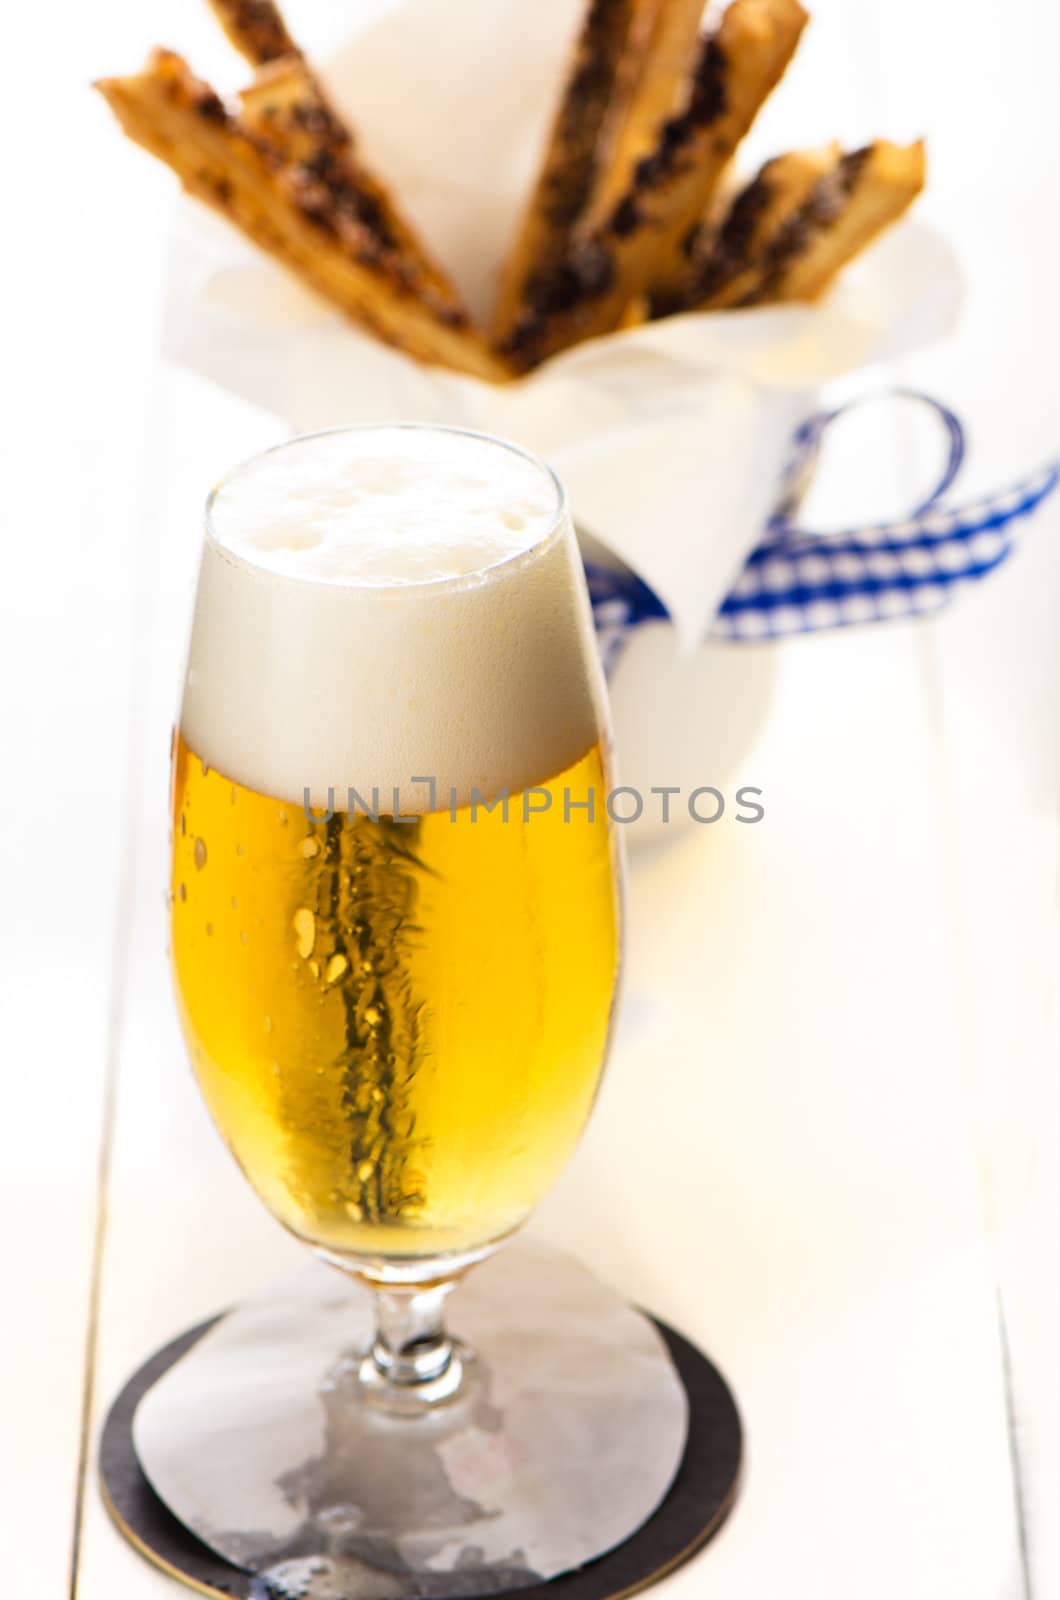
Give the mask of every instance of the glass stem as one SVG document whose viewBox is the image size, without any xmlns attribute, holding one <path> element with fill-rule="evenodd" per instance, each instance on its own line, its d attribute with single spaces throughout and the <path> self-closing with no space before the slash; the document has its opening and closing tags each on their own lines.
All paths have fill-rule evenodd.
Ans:
<svg viewBox="0 0 1060 1600">
<path fill-rule="evenodd" d="M 441 1283 L 428 1286 L 388 1286 L 375 1288 L 376 1334 L 370 1358 L 379 1378 L 387 1385 L 407 1389 L 433 1384 L 445 1376 L 454 1360 L 454 1349 L 445 1327 L 445 1303 L 453 1283 Z"/>
</svg>

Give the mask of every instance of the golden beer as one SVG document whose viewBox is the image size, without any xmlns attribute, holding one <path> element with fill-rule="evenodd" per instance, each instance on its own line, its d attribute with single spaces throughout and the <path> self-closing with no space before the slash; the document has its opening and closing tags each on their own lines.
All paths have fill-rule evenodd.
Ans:
<svg viewBox="0 0 1060 1600">
<path fill-rule="evenodd" d="M 616 905 L 599 746 L 527 800 L 518 793 L 502 805 L 447 808 L 406 821 L 338 811 L 328 820 L 312 820 L 303 807 L 253 792 L 203 764 L 180 738 L 175 757 L 172 948 L 181 1013 L 199 1083 L 218 1126 L 247 1176 L 274 1213 L 299 1237 L 338 1253 L 417 1255 L 470 1250 L 517 1227 L 551 1183 L 573 1149 L 590 1109 L 603 1061 L 617 961 Z"/>
</svg>

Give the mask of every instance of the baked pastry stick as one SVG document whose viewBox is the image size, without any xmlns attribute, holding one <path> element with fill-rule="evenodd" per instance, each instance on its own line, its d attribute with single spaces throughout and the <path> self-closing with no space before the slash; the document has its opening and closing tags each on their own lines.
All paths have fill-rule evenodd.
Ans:
<svg viewBox="0 0 1060 1600">
<path fill-rule="evenodd" d="M 686 273 L 681 282 L 667 291 L 657 291 L 652 300 L 652 315 L 660 316 L 691 309 L 716 310 L 744 303 L 759 290 L 768 266 L 770 247 L 792 218 L 798 214 L 821 179 L 837 168 L 841 154 L 838 146 L 788 153 L 767 161 L 752 180 L 737 193 L 716 225 L 701 227 L 690 250 Z"/>
<path fill-rule="evenodd" d="M 803 206 L 780 228 L 768 250 L 765 270 L 757 287 L 740 304 L 814 300 L 819 297 L 845 265 L 905 212 L 925 185 L 926 155 L 923 140 L 904 147 L 881 139 L 841 157 L 830 172 L 817 182 Z"/>
<path fill-rule="evenodd" d="M 304 167 L 280 164 L 232 115 L 209 86 L 195 78 L 181 57 L 172 52 L 155 50 L 142 74 L 97 83 L 127 135 L 176 171 L 185 189 L 210 205 L 339 308 L 382 339 L 421 361 L 500 382 L 510 374 L 460 314 L 430 305 L 409 284 L 404 270 L 352 207 L 342 206 L 326 186 L 307 184 Z"/>
<path fill-rule="evenodd" d="M 627 190 L 639 161 L 651 152 L 662 123 L 678 111 L 689 84 L 704 7 L 704 0 L 642 0 L 620 73 L 618 91 L 604 129 L 601 156 L 585 221 L 590 228 L 605 219 Z"/>
<path fill-rule="evenodd" d="M 210 0 L 211 6 L 227 36 L 236 49 L 255 65 L 263 65 L 273 60 L 300 55 L 299 48 L 289 33 L 279 8 L 272 0 Z"/>
<path fill-rule="evenodd" d="M 524 309 L 527 282 L 534 275 L 548 272 L 566 256 L 591 193 L 604 125 L 615 94 L 619 71 L 639 11 L 645 0 L 590 0 L 533 189 L 502 270 L 492 325 L 495 342 L 507 340 Z"/>
<path fill-rule="evenodd" d="M 534 273 L 527 284 L 526 309 L 501 349 L 523 371 L 564 347 L 615 328 L 628 302 L 673 276 L 679 282 L 685 266 L 684 242 L 707 210 L 722 172 L 794 53 L 807 16 L 798 0 L 733 0 L 716 30 L 702 44 L 686 108 L 663 125 L 651 155 L 640 162 L 626 194 L 608 218 L 555 267 Z"/>
<path fill-rule="evenodd" d="M 288 56 L 274 59 L 257 70 L 250 85 L 238 93 L 240 123 L 269 143 L 287 160 L 306 164 L 318 161 L 323 157 L 346 159 L 352 156 L 354 142 L 351 130 L 326 100 L 314 75 L 300 56 Z"/>
<path fill-rule="evenodd" d="M 316 78 L 301 57 L 283 57 L 259 69 L 251 85 L 239 95 L 238 121 L 278 163 L 298 166 L 303 195 L 317 188 L 324 202 L 352 214 L 377 238 L 382 249 L 392 254 L 411 287 L 419 290 L 437 309 L 467 321 L 465 308 L 453 285 L 396 206 L 385 185 L 356 158 L 350 131 L 323 93 Z"/>
<path fill-rule="evenodd" d="M 385 187 L 359 165 L 355 174 L 342 174 L 343 165 L 355 161 L 355 142 L 352 131 L 332 103 L 290 33 L 275 0 L 210 0 L 211 7 L 234 46 L 259 69 L 254 84 L 242 97 L 245 116 L 261 123 L 270 120 L 269 134 L 275 147 L 283 136 L 292 150 L 292 158 L 321 168 L 320 177 L 329 175 L 348 188 L 351 181 L 363 199 L 362 212 L 366 224 L 377 228 L 381 244 L 402 256 L 411 272 L 419 272 L 433 290 L 456 305 L 460 302 L 452 283 L 399 210 Z"/>
</svg>

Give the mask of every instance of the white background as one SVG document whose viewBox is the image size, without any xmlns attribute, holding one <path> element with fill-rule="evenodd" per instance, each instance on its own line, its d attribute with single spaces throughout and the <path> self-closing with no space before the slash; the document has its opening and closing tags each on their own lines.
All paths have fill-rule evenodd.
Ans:
<svg viewBox="0 0 1060 1600">
<path fill-rule="evenodd" d="M 749 1468 L 741 1507 L 708 1553 L 665 1585 L 674 1596 L 803 1593 L 828 1600 L 997 1600 L 1060 1595 L 1060 1406 L 1056 1234 L 1060 1126 L 1055 1082 L 1060 790 L 1060 526 L 1055 508 L 1026 529 L 1018 557 L 936 623 L 795 641 L 779 651 L 780 690 L 744 777 L 766 789 L 770 812 L 759 830 L 698 830 L 635 866 L 627 1024 L 595 1123 L 577 1160 L 535 1223 L 710 1348 L 734 1381 L 749 1430 Z M 294 1251 L 244 1188 L 196 1101 L 171 1013 L 164 956 L 165 760 L 187 619 L 202 494 L 217 470 L 276 435 L 276 424 L 158 366 L 157 329 L 173 183 L 121 140 L 86 83 L 95 74 L 132 69 L 156 39 L 232 73 L 204 9 L 116 0 L 106 5 L 22 8 L 5 71 L 3 308 L 4 574 L 2 594 L 4 1091 L 0 1367 L 0 1571 L 13 1595 L 118 1600 L 170 1591 L 114 1534 L 100 1507 L 88 1445 L 104 1403 L 148 1350 L 281 1268 Z M 927 132 L 933 171 L 923 210 L 954 242 L 971 283 L 961 336 L 900 374 L 954 402 L 973 429 L 972 488 L 999 485 L 1060 449 L 1057 11 L 1043 0 L 1011 0 L 1004 8 L 945 0 L 818 0 L 814 27 L 761 141 Z M 339 0 L 291 0 L 292 19 L 310 45 L 334 25 Z"/>
</svg>

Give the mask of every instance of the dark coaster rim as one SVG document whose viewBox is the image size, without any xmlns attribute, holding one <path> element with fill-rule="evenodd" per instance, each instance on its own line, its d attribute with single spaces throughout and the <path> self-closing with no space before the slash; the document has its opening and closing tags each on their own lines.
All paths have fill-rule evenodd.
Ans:
<svg viewBox="0 0 1060 1600">
<path fill-rule="evenodd" d="M 695 1345 L 659 1319 L 648 1316 L 666 1345 L 689 1401 L 689 1428 L 684 1455 L 667 1495 L 649 1518 L 626 1541 L 580 1568 L 539 1584 L 479 1598 L 483 1600 L 627 1600 L 685 1563 L 712 1539 L 728 1518 L 737 1498 L 743 1462 L 743 1427 L 734 1396 L 720 1371 Z M 136 1456 L 132 1427 L 135 1410 L 146 1392 L 226 1314 L 222 1313 L 189 1329 L 154 1353 L 129 1378 L 109 1408 L 100 1434 L 98 1473 L 103 1504 L 119 1532 L 148 1561 L 193 1591 L 222 1600 L 253 1600 L 254 1575 L 224 1560 L 186 1529 L 153 1490 Z"/>
</svg>

